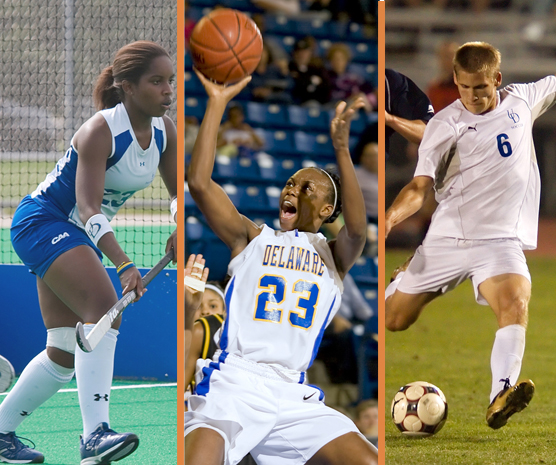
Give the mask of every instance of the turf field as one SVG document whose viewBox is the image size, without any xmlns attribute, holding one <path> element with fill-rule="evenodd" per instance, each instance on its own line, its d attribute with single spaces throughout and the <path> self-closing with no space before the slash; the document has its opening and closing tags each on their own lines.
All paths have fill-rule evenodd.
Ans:
<svg viewBox="0 0 556 465">
<path fill-rule="evenodd" d="M 475 303 L 472 286 L 469 281 L 432 303 L 411 328 L 403 332 L 386 334 L 386 464 L 421 465 L 446 464 L 484 465 L 497 464 L 556 464 L 556 439 L 552 433 L 556 422 L 556 273 L 556 260 L 545 258 L 528 258 L 533 285 L 526 350 L 520 377 L 533 379 L 537 388 L 535 396 L 527 409 L 511 418 L 506 426 L 496 431 L 487 427 L 485 417 L 488 405 L 491 381 L 490 368 L 490 353 L 497 325 L 491 309 Z M 424 439 L 408 439 L 400 434 L 390 418 L 390 403 L 398 388 L 407 383 L 419 380 L 431 382 L 442 389 L 448 400 L 449 414 L 444 428 L 435 436 Z M 408 257 L 411 252 L 388 252 L 386 258 L 386 274 L 388 282 L 391 271 Z"/>
<path fill-rule="evenodd" d="M 140 442 L 139 447 L 132 455 L 118 463 L 125 464 L 157 465 L 176 464 L 177 458 L 177 397 L 175 385 L 157 385 L 142 383 L 117 381 L 113 384 L 119 388 L 112 390 L 110 408 L 111 427 L 120 432 L 134 432 L 139 436 Z M 82 424 L 76 389 L 75 379 L 65 387 L 72 392 L 59 392 L 36 411 L 17 430 L 18 436 L 31 439 L 45 456 L 45 463 L 51 465 L 74 465 L 80 463 L 79 446 L 79 436 L 82 432 Z M 0 402 L 4 400 L 5 395 L 0 395 Z"/>
</svg>

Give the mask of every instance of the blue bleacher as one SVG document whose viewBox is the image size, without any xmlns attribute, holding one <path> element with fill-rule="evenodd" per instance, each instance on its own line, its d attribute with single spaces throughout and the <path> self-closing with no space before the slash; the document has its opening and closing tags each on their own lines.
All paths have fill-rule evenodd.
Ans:
<svg viewBox="0 0 556 465">
<path fill-rule="evenodd" d="M 207 98 L 195 97 L 186 96 L 185 103 L 185 116 L 195 116 L 200 122 L 204 116 L 205 111 Z"/>
<path fill-rule="evenodd" d="M 295 147 L 297 151 L 306 154 L 311 154 L 314 158 L 319 159 L 323 157 L 331 159 L 335 159 L 335 152 L 330 137 L 326 134 L 312 134 L 301 131 L 295 131 L 294 135 Z"/>
<path fill-rule="evenodd" d="M 261 135 L 265 141 L 265 145 L 264 150 L 273 154 L 278 154 L 289 155 L 293 152 L 294 148 L 293 142 L 291 134 L 287 131 L 281 130 L 276 131 L 266 130 L 257 130 L 257 133 Z"/>
<path fill-rule="evenodd" d="M 233 182 L 255 182 L 260 181 L 261 177 L 258 163 L 253 159 L 245 157 L 238 157 L 232 158 L 222 155 L 216 156 L 213 176 L 215 180 L 225 182 L 229 180 Z"/>
<path fill-rule="evenodd" d="M 378 266 L 377 259 L 368 257 L 362 256 L 356 262 L 349 272 L 352 276 L 358 285 L 363 284 L 376 284 L 378 281 Z"/>
<path fill-rule="evenodd" d="M 186 95 L 197 94 L 195 95 L 205 96 L 206 93 L 202 84 L 198 77 L 197 77 L 193 71 L 185 71 L 184 76 L 184 91 Z"/>
<path fill-rule="evenodd" d="M 292 127 L 302 128 L 307 130 L 327 132 L 329 127 L 329 122 L 328 113 L 324 110 L 315 107 L 307 108 L 293 105 L 289 105 L 287 109 L 289 122 Z"/>
<path fill-rule="evenodd" d="M 267 104 L 252 102 L 248 102 L 245 106 L 245 110 L 246 122 L 254 126 L 266 127 L 276 129 L 287 127 L 288 123 L 285 106 L 274 104 Z"/>
</svg>

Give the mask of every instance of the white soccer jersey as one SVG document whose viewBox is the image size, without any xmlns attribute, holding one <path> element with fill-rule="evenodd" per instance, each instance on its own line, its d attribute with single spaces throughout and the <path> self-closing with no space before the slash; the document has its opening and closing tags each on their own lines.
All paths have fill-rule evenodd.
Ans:
<svg viewBox="0 0 556 465">
<path fill-rule="evenodd" d="M 113 108 L 100 111 L 109 126 L 112 136 L 112 152 L 107 160 L 106 167 L 104 193 L 101 208 L 102 212 L 110 221 L 124 203 L 128 199 L 136 192 L 149 186 L 155 177 L 162 153 L 165 151 L 167 142 L 166 131 L 163 118 L 152 118 L 152 133 L 150 145 L 146 150 L 142 149 L 137 140 L 124 105 L 120 103 Z M 71 145 L 64 156 L 58 162 L 54 169 L 30 196 L 55 215 L 68 219 L 83 229 L 76 203 L 75 183 L 78 155 L 72 141 Z"/>
<path fill-rule="evenodd" d="M 246 360 L 274 365 L 296 371 L 303 372 L 311 365 L 316 355 L 325 328 L 339 308 L 343 286 L 336 270 L 332 253 L 323 235 L 295 231 L 279 232 L 264 225 L 263 231 L 229 264 L 229 272 L 232 277 L 226 289 L 227 316 L 224 324 L 219 347 L 226 353 L 240 356 Z"/>
<path fill-rule="evenodd" d="M 476 115 L 468 111 L 459 99 L 433 117 L 427 125 L 419 150 L 419 159 L 414 176 L 428 176 L 434 179 L 438 207 L 433 217 L 429 231 L 431 235 L 468 239 L 518 238 L 525 250 L 536 248 L 540 192 L 540 179 L 532 137 L 532 126 L 535 120 L 553 104 L 556 96 L 556 77 L 550 76 L 534 83 L 509 85 L 497 93 L 497 105 L 495 109 L 482 115 Z"/>
</svg>

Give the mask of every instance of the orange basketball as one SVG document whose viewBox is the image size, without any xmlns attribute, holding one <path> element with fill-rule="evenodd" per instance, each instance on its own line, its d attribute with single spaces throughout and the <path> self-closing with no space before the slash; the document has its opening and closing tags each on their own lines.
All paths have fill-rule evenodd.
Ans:
<svg viewBox="0 0 556 465">
<path fill-rule="evenodd" d="M 263 43 L 261 34 L 255 23 L 243 13 L 230 9 L 217 9 L 202 18 L 196 25 L 190 37 L 190 49 L 195 67 L 207 77 L 221 84 L 231 84 L 239 81 L 244 77 L 254 72 L 261 58 Z"/>
</svg>

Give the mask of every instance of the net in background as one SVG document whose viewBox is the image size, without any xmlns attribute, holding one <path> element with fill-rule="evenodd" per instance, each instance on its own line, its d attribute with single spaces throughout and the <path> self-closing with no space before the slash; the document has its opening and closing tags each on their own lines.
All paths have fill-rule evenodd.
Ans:
<svg viewBox="0 0 556 465">
<path fill-rule="evenodd" d="M 10 244 L 9 229 L 14 211 L 22 198 L 33 191 L 64 154 L 75 131 L 95 113 L 92 98 L 94 83 L 103 68 L 110 65 L 115 54 L 120 47 L 135 40 L 152 40 L 167 49 L 175 64 L 177 53 L 177 2 L 165 0 L 130 0 L 123 2 L 107 0 L 5 0 L 0 10 L 0 264 L 21 263 Z M 151 267 L 163 256 L 166 240 L 175 227 L 170 217 L 168 194 L 158 174 L 151 187 L 135 194 L 121 209 L 111 223 L 118 240 L 128 255 L 140 266 Z M 176 121 L 175 103 L 167 116 Z"/>
</svg>

